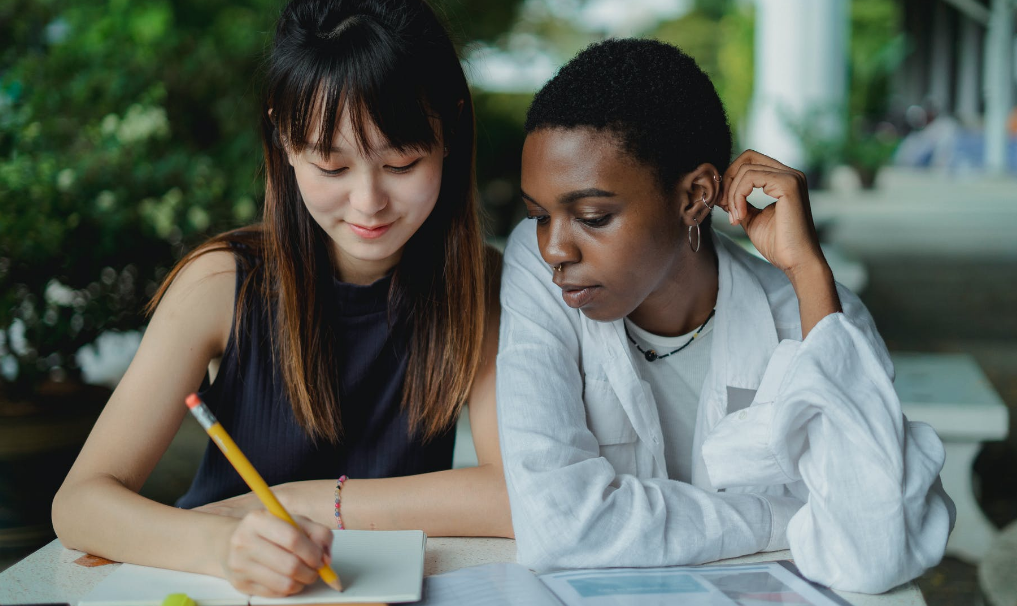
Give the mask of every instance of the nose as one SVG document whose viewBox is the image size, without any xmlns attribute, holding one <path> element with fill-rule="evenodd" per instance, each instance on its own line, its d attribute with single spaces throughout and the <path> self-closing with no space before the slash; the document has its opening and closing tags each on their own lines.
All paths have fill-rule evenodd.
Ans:
<svg viewBox="0 0 1017 606">
<path fill-rule="evenodd" d="M 538 225 L 538 246 L 544 261 L 553 267 L 577 263 L 581 258 L 580 250 L 576 244 L 570 227 L 567 220 L 548 219 L 548 223 L 542 226 Z"/>
<path fill-rule="evenodd" d="M 388 198 L 380 183 L 380 179 L 375 175 L 368 173 L 361 177 L 350 192 L 349 198 L 351 207 L 364 216 L 372 216 L 376 214 L 387 206 Z"/>
</svg>

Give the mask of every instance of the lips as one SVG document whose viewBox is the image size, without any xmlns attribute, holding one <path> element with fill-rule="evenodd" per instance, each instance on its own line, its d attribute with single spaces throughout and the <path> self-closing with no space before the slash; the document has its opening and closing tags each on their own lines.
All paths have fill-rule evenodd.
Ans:
<svg viewBox="0 0 1017 606">
<path fill-rule="evenodd" d="M 596 295 L 600 291 L 601 287 L 597 285 L 559 284 L 554 282 L 562 288 L 562 297 L 564 301 L 569 307 L 577 309 L 586 306 Z"/>
<path fill-rule="evenodd" d="M 385 234 L 389 229 L 393 223 L 370 226 L 363 226 L 351 223 L 347 223 L 353 233 L 359 237 L 365 239 L 373 239 L 378 238 Z"/>
</svg>

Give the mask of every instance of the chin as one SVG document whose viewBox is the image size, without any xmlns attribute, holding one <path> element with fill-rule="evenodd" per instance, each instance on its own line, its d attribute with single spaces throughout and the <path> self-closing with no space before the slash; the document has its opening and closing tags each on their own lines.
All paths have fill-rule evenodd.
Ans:
<svg viewBox="0 0 1017 606">
<path fill-rule="evenodd" d="M 364 241 L 351 239 L 338 244 L 351 257 L 364 261 L 377 261 L 385 259 L 389 257 L 396 251 L 401 248 L 392 241 Z"/>
<path fill-rule="evenodd" d="M 627 314 L 614 313 L 610 310 L 597 306 L 589 306 L 579 309 L 583 314 L 590 319 L 599 322 L 603 322 L 607 323 L 612 322 L 624 317 Z"/>
</svg>

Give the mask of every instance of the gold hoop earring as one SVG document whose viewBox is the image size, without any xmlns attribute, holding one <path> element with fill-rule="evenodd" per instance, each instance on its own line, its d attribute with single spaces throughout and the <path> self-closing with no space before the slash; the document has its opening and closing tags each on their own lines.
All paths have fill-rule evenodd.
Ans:
<svg viewBox="0 0 1017 606">
<path fill-rule="evenodd" d="M 688 231 L 688 235 L 689 243 L 690 247 L 694 253 L 698 253 L 701 243 L 701 232 L 699 224 L 697 219 L 693 216 L 694 225 L 689 227 Z M 696 235 L 696 242 L 693 247 L 693 239 L 692 235 L 693 231 L 693 227 L 695 227 Z"/>
</svg>

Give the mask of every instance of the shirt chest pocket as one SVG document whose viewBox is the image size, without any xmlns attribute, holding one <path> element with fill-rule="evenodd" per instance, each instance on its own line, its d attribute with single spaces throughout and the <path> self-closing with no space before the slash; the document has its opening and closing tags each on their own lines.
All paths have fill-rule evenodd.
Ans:
<svg viewBox="0 0 1017 606">
<path fill-rule="evenodd" d="M 616 393 L 607 380 L 587 379 L 584 391 L 584 401 L 586 408 L 587 425 L 598 441 L 601 456 L 608 460 L 619 474 L 638 474 L 637 458 L 638 436 Z"/>
</svg>

